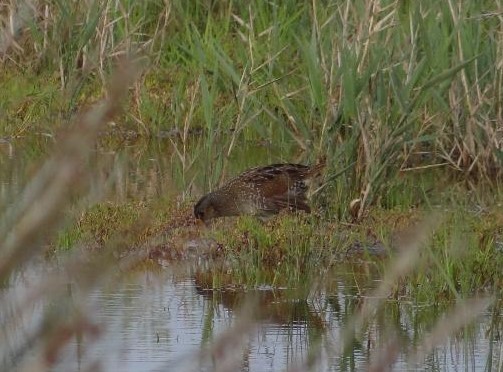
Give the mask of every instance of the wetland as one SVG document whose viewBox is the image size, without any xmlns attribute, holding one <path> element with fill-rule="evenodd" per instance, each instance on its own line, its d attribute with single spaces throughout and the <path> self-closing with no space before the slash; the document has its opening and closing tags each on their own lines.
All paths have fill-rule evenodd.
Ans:
<svg viewBox="0 0 503 372">
<path fill-rule="evenodd" d="M 502 319 L 503 268 L 503 145 L 501 3 L 485 1 L 440 2 L 346 1 L 252 1 L 247 4 L 230 1 L 78 1 L 7 1 L 0 10 L 0 370 L 159 371 L 417 371 L 503 371 Z M 265 221 L 249 216 L 222 218 L 204 224 L 194 218 L 193 208 L 198 199 L 249 168 L 280 163 L 314 164 L 324 158 L 327 164 L 317 183 L 309 190 L 311 213 L 283 211 Z"/>
</svg>

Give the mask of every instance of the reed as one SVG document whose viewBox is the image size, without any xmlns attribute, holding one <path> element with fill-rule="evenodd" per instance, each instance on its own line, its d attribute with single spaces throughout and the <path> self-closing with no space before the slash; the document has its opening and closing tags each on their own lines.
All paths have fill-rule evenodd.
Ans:
<svg viewBox="0 0 503 372">
<path fill-rule="evenodd" d="M 452 325 L 441 319 L 410 354 L 411 363 L 421 359 L 437 344 L 464 327 L 487 307 L 500 308 L 501 229 L 502 65 L 501 3 L 488 1 L 357 1 L 266 2 L 202 1 L 8 0 L 0 4 L 0 140 L 9 144 L 29 141 L 32 159 L 44 154 L 33 177 L 11 203 L 1 199 L 0 234 L 0 282 L 5 282 L 20 267 L 41 254 L 45 242 L 68 250 L 71 257 L 65 264 L 83 278 L 87 291 L 111 277 L 117 254 L 132 247 L 155 245 L 164 221 L 176 214 L 173 201 L 114 205 L 88 201 L 108 193 L 109 178 L 104 181 L 86 165 L 93 148 L 121 149 L 129 142 L 145 143 L 154 139 L 164 142 L 185 201 L 216 186 L 231 175 L 258 163 L 285 161 L 314 162 L 324 155 L 328 160 L 326 183 L 315 197 L 316 213 L 311 216 L 283 216 L 266 224 L 240 217 L 230 231 L 224 222 L 205 232 L 205 237 L 219 244 L 219 252 L 208 263 L 214 289 L 230 282 L 245 289 L 263 285 L 299 287 L 305 299 L 350 247 L 381 242 L 393 259 L 371 263 L 372 269 L 386 274 L 382 283 L 368 299 L 340 338 L 346 347 L 361 336 L 388 296 L 404 291 L 413 299 L 436 305 L 457 302 L 451 313 Z M 100 332 L 87 314 L 68 310 L 71 315 L 61 324 L 57 314 L 49 313 L 14 347 L 8 368 L 52 367 L 56 356 L 72 335 L 83 333 L 96 338 Z M 48 276 L 27 300 L 2 302 L 0 342 L 8 339 L 7 324 L 26 312 L 23 301 L 33 304 L 45 297 L 60 300 L 62 291 L 57 278 Z M 393 242 L 401 220 L 418 210 L 430 216 L 439 209 L 442 222 L 415 233 L 403 252 Z M 214 357 L 257 322 L 246 313 L 243 321 L 208 348 Z M 400 346 L 392 336 L 380 359 L 376 353 L 368 368 L 381 371 L 394 362 Z M 79 257 L 78 248 L 88 246 L 94 240 L 98 253 Z M 215 364 L 231 370 L 236 364 L 223 358 Z M 311 369 L 318 359 L 314 356 L 301 370 Z M 0 347 L 3 361 L 13 350 Z M 121 110 L 121 102 L 128 101 L 128 110 Z M 334 348 L 333 355 L 345 352 Z M 35 349 L 35 358 L 26 356 Z"/>
<path fill-rule="evenodd" d="M 430 1 L 418 3 L 382 2 L 314 2 L 302 4 L 292 1 L 276 4 L 221 2 L 217 4 L 150 1 L 141 4 L 129 1 L 58 2 L 48 1 L 10 2 L 3 6 L 2 79 L 7 88 L 2 105 L 10 124 L 3 128 L 4 135 L 18 136 L 38 131 L 53 133 L 78 106 L 97 96 L 110 67 L 119 56 L 138 47 L 150 56 L 151 69 L 136 85 L 131 109 L 120 121 L 120 128 L 142 137 L 153 137 L 165 132 L 174 133 L 172 141 L 185 170 L 197 163 L 216 164 L 214 178 L 206 181 L 212 185 L 227 173 L 227 161 L 243 143 L 267 141 L 284 151 L 295 146 L 305 151 L 310 160 L 322 153 L 328 156 L 334 171 L 356 162 L 347 179 L 333 182 L 332 191 L 342 188 L 353 190 L 344 204 L 355 197 L 361 198 L 360 219 L 368 206 L 378 204 L 387 193 L 389 181 L 406 172 L 411 173 L 432 169 L 443 169 L 455 177 L 465 177 L 476 183 L 495 185 L 500 177 L 501 145 L 499 95 L 500 67 L 496 60 L 500 54 L 498 4 L 489 2 L 437 3 Z M 11 92 L 18 85 L 15 71 L 21 68 L 32 76 L 20 89 L 24 93 L 29 85 L 38 84 L 35 95 L 29 101 Z M 55 110 L 65 113 L 57 120 L 53 120 Z"/>
</svg>

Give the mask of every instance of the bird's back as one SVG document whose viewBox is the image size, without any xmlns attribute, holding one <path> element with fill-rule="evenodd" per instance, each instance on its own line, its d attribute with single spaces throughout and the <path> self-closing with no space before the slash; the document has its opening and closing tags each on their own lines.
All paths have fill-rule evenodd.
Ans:
<svg viewBox="0 0 503 372">
<path fill-rule="evenodd" d="M 311 209 L 307 203 L 306 192 L 311 179 L 319 175 L 325 165 L 324 159 L 313 167 L 299 164 L 275 164 L 250 169 L 229 181 L 220 188 L 203 196 L 196 204 L 194 208 L 195 217 L 206 222 L 211 219 L 228 216 L 236 216 L 244 214 L 254 215 L 260 218 L 265 218 L 278 213 L 283 209 L 292 210 L 302 210 L 309 213 Z"/>
<path fill-rule="evenodd" d="M 261 214 L 265 215 L 278 213 L 282 209 L 287 208 L 295 210 L 300 209 L 308 212 L 310 211 L 305 194 L 308 188 L 310 178 L 318 176 L 324 166 L 324 162 L 311 167 L 300 164 L 274 164 L 262 167 L 252 168 L 227 182 L 218 192 L 230 194 L 235 198 L 236 202 L 241 204 L 241 209 L 253 212 L 252 214 Z"/>
</svg>

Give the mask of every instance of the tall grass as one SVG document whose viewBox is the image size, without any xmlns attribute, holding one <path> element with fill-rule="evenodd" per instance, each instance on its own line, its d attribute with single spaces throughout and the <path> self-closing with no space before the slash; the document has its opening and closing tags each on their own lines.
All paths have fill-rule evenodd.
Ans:
<svg viewBox="0 0 503 372">
<path fill-rule="evenodd" d="M 227 164 L 237 147 L 259 142 L 278 148 L 285 154 L 294 146 L 304 151 L 307 161 L 326 153 L 334 171 L 357 161 L 347 176 L 332 183 L 330 191 L 342 196 L 341 189 L 350 190 L 345 201 L 360 197 L 360 219 L 368 205 L 378 203 L 387 192 L 389 182 L 401 173 L 440 167 L 451 173 L 493 185 L 500 176 L 501 136 L 499 125 L 501 121 L 500 96 L 501 67 L 498 59 L 501 54 L 499 4 L 492 2 L 457 2 L 329 1 L 266 3 L 255 1 L 247 4 L 225 1 L 219 3 L 146 1 L 125 1 L 50 1 L 12 2 L 2 7 L 4 34 L 2 53 L 2 80 L 10 93 L 16 70 L 28 71 L 34 81 L 53 87 L 52 99 L 44 91 L 28 101 L 19 96 L 2 103 L 8 118 L 22 122 L 23 135 L 42 123 L 45 131 L 53 132 L 61 120 L 45 120 L 56 109 L 72 113 L 76 105 L 88 102 L 98 95 L 109 67 L 115 59 L 132 48 L 140 48 L 151 57 L 151 70 L 136 85 L 132 108 L 120 121 L 119 127 L 148 137 L 170 132 L 184 170 L 196 163 L 215 164 L 214 178 L 205 181 L 209 188 L 228 173 Z M 18 130 L 5 126 L 4 135 L 20 135 Z M 47 110 L 39 111 L 43 100 Z"/>
<path fill-rule="evenodd" d="M 18 266 L 40 253 L 40 241 L 58 229 L 75 194 L 85 194 L 93 172 L 82 166 L 96 140 L 107 134 L 120 137 L 168 138 L 179 165 L 178 170 L 186 186 L 197 184 L 205 190 L 214 187 L 230 174 L 264 159 L 311 162 L 322 156 L 328 157 L 330 175 L 346 168 L 341 177 L 331 179 L 322 192 L 329 222 L 347 217 L 349 201 L 359 199 L 354 217 L 361 221 L 371 204 L 392 207 L 417 199 L 431 207 L 442 194 L 430 197 L 429 192 L 444 186 L 447 170 L 451 178 L 462 180 L 472 189 L 481 184 L 495 191 L 501 178 L 501 85 L 502 77 L 501 3 L 484 1 L 322 1 L 245 2 L 96 0 L 92 1 L 15 1 L 1 3 L 0 72 L 0 136 L 7 141 L 35 134 L 54 139 L 54 155 L 43 165 L 14 206 L 9 205 L 0 221 L 0 280 L 6 280 Z M 252 234 L 246 256 L 231 252 L 238 263 L 254 263 L 239 273 L 255 284 L 268 280 L 278 284 L 283 275 L 294 282 L 302 281 L 302 269 L 312 270 L 325 255 L 310 248 L 313 243 L 334 243 L 336 235 L 324 240 L 311 237 L 309 224 L 298 225 L 298 220 L 284 220 L 274 232 L 245 219 L 238 228 Z M 419 254 L 416 245 L 429 234 L 419 235 L 411 250 L 397 257 L 396 265 L 376 291 L 380 301 L 367 301 L 348 329 L 359 333 L 383 300 L 404 277 L 442 289 L 458 301 L 485 283 L 485 278 L 465 276 L 494 257 L 497 230 L 492 225 L 489 233 L 481 235 L 477 259 L 466 263 L 447 251 L 434 252 L 415 277 L 411 275 Z M 31 368 L 24 356 L 33 344 L 38 347 L 38 365 L 48 366 L 71 334 L 95 330 L 79 313 L 69 323 L 59 324 L 57 316 L 50 314 L 16 351 L 13 364 Z M 96 259 L 90 273 L 80 266 L 89 288 L 110 272 L 109 250 Z M 111 72 L 124 58 L 139 51 L 149 57 L 141 61 L 148 69 L 139 76 L 129 66 L 108 83 Z M 484 299 L 468 304 L 475 308 L 467 315 L 455 308 L 453 325 L 439 333 L 454 333 L 491 303 Z M 130 235 L 123 231 L 113 234 L 108 246 L 126 248 L 140 227 L 132 223 Z M 428 352 L 442 336 L 433 331 L 417 348 L 417 356 Z M 404 193 L 404 187 L 414 185 L 406 176 L 421 172 L 429 184 Z M 261 263 L 278 259 L 282 260 L 270 278 L 258 269 Z M 393 358 L 376 358 L 375 370 L 382 370 Z M 119 103 L 129 91 L 129 111 L 120 112 Z M 251 326 L 247 321 L 236 327 L 235 336 Z M 75 244 L 70 233 L 61 237 L 70 245 Z M 270 148 L 266 155 L 258 154 L 257 146 Z M 228 343 L 215 343 L 215 355 Z M 213 172 L 194 173 L 196 166 Z M 434 266 L 440 274 L 431 275 Z M 458 275 L 460 266 L 466 275 Z M 276 243 L 278 251 L 269 250 Z"/>
</svg>

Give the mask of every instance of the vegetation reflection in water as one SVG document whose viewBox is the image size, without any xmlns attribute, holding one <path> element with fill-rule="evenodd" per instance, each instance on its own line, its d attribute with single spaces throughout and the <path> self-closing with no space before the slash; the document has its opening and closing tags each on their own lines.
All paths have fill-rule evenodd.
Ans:
<svg viewBox="0 0 503 372">
<path fill-rule="evenodd" d="M 360 264 L 350 265 L 336 265 L 317 288 L 299 295 L 299 290 L 264 288 L 246 291 L 234 289 L 214 289 L 211 276 L 195 275 L 192 279 L 181 272 L 174 272 L 170 269 L 143 271 L 110 288 L 104 288 L 94 291 L 84 298 L 80 294 L 81 288 L 69 272 L 64 275 L 68 283 L 63 298 L 70 311 L 65 314 L 53 302 L 46 302 L 26 312 L 27 317 L 17 322 L 10 334 L 20 338 L 11 337 L 3 347 L 9 349 L 15 341 L 22 341 L 33 319 L 56 311 L 61 322 L 71 315 L 72 309 L 92 313 L 93 333 L 85 329 L 71 337 L 55 362 L 55 369 L 67 370 L 78 367 L 82 369 L 99 366 L 105 370 L 120 368 L 126 371 L 163 369 L 188 370 L 211 367 L 221 352 L 242 368 L 254 371 L 273 370 L 311 365 L 316 369 L 331 370 L 352 370 L 365 368 L 370 358 L 380 357 L 375 351 L 390 352 L 397 344 L 415 345 L 424 333 L 424 327 L 432 323 L 441 310 L 426 304 L 415 304 L 409 300 L 388 301 L 370 323 L 363 337 L 343 354 L 333 352 L 341 341 L 338 336 L 364 301 L 363 293 L 375 287 L 378 274 Z M 485 312 L 476 324 L 466 329 L 462 338 L 450 337 L 420 364 L 423 369 L 436 369 L 483 368 L 491 359 L 495 366 L 498 362 L 498 353 L 491 355 L 491 336 L 485 325 L 494 321 L 494 315 Z M 41 273 L 48 270 L 54 272 L 57 268 L 42 264 L 13 277 L 9 287 L 16 291 L 28 289 Z M 407 353 L 401 354 L 394 365 L 396 369 L 412 368 L 407 363 Z"/>
<path fill-rule="evenodd" d="M 123 360 L 129 369 L 156 369 L 148 363 L 157 357 L 162 369 L 185 367 L 225 370 L 297 367 L 301 370 L 385 370 L 389 367 L 437 369 L 481 368 L 501 370 L 502 216 L 502 91 L 499 83 L 503 77 L 500 4 L 493 1 L 464 2 L 292 1 L 80 1 L 5 1 L 0 10 L 0 170 L 1 174 L 0 261 L 0 356 L 3 370 L 48 370 L 76 360 L 92 369 L 114 369 Z M 314 197 L 315 214 L 281 215 L 264 224 L 248 217 L 219 221 L 202 230 L 190 216 L 194 200 L 229 177 L 251 166 L 283 161 L 312 163 L 321 156 L 327 156 L 326 186 Z M 45 253 L 58 267 L 46 263 L 34 268 L 30 263 Z M 149 305 L 154 323 L 143 323 Z M 196 345 L 184 353 L 174 345 Z M 23 289 L 25 277 L 40 274 Z M 125 358 L 130 350 L 139 350 L 137 358 Z M 170 323 L 169 313 L 176 314 L 176 324 Z"/>
<path fill-rule="evenodd" d="M 396 353 L 394 365 L 397 369 L 412 368 L 411 362 L 428 338 L 428 329 L 436 329 L 435 321 L 450 309 L 464 290 L 459 276 L 454 293 L 444 274 L 438 275 L 438 260 L 449 258 L 455 267 L 467 254 L 454 249 L 451 253 L 438 245 L 438 240 L 448 244 L 447 231 L 452 231 L 453 221 L 461 221 L 465 229 L 478 221 L 476 217 L 460 216 L 458 211 L 440 221 L 431 232 L 415 237 L 414 242 L 434 233 L 432 246 L 422 252 L 413 250 L 405 273 L 407 282 L 399 274 L 384 293 L 377 289 L 395 269 L 400 245 L 417 233 L 416 228 L 406 232 L 411 223 L 420 219 L 416 213 L 400 212 L 370 215 L 371 224 L 355 225 L 329 222 L 321 215 L 283 215 L 264 223 L 248 217 L 218 221 L 207 228 L 170 224 L 191 214 L 190 203 L 182 202 L 177 208 L 169 197 L 156 209 L 152 203 L 159 203 L 159 193 L 174 193 L 178 186 L 169 172 L 173 166 L 145 147 L 147 155 L 141 160 L 127 153 L 114 154 L 98 152 L 94 155 L 93 169 L 108 175 L 108 183 L 114 192 L 95 199 L 95 206 L 79 217 L 77 225 L 82 234 L 72 235 L 73 223 L 65 228 L 68 246 L 79 244 L 99 250 L 123 244 L 116 236 L 138 223 L 146 209 L 151 212 L 148 223 L 125 239 L 128 247 L 135 241 L 150 252 L 148 261 L 134 262 L 130 270 L 122 264 L 131 257 L 131 253 L 120 254 L 119 262 L 109 261 L 113 271 L 127 271 L 112 274 L 112 286 L 99 286 L 88 294 L 80 286 L 89 287 L 83 273 L 71 274 L 72 260 L 82 258 L 70 252 L 70 259 L 59 254 L 52 258 L 62 262 L 60 268 L 50 269 L 52 264 L 42 264 L 42 272 L 50 271 L 50 276 L 25 281 L 16 274 L 6 286 L 8 299 L 28 282 L 51 282 L 51 275 L 60 271 L 67 272 L 66 287 L 56 302 L 64 303 L 65 312 L 52 301 L 43 300 L 34 310 L 26 312 L 15 333 L 30 333 L 31 318 L 45 317 L 52 313 L 75 320 L 75 314 L 93 314 L 89 322 L 82 321 L 69 339 L 62 336 L 67 345 L 55 355 L 47 354 L 49 360 L 64 369 L 75 364 L 86 366 L 98 361 L 106 371 L 118 367 L 133 370 L 137 364 L 149 369 L 176 367 L 182 370 L 205 366 L 219 367 L 219 361 L 252 370 L 273 370 L 296 367 L 330 370 L 355 370 L 378 364 L 380 356 Z M 435 347 L 418 365 L 428 369 L 444 369 L 498 365 L 500 356 L 498 339 L 502 312 L 495 306 L 492 312 L 486 310 L 474 325 L 465 327 L 459 338 L 456 329 L 434 342 Z M 359 335 L 357 330 L 348 340 L 347 331 L 367 301 L 383 301 L 374 307 Z M 8 355 L 14 355 L 22 336 L 6 344 L 3 360 L 9 365 Z M 186 242 L 191 240 L 192 254 L 166 257 L 161 252 L 186 249 Z M 494 249 L 494 243 L 483 239 L 464 243 L 483 250 Z M 174 215 L 165 212 L 167 205 L 180 210 Z M 490 225 L 484 224 L 485 231 L 476 226 L 474 231 L 490 232 Z M 100 265 L 90 257 L 92 272 Z M 473 292 L 468 282 L 466 296 Z M 147 194 L 135 194 L 134 190 L 144 190 Z M 481 301 L 472 308 L 488 305 Z M 105 218 L 102 225 L 96 220 L 101 216 Z M 129 357 L 124 357 L 123 350 L 129 350 Z M 488 278 L 479 278 L 481 286 Z M 32 276 L 29 266 L 24 273 Z M 437 291 L 443 281 L 444 291 Z M 196 362 L 192 354 L 200 355 Z"/>
</svg>

